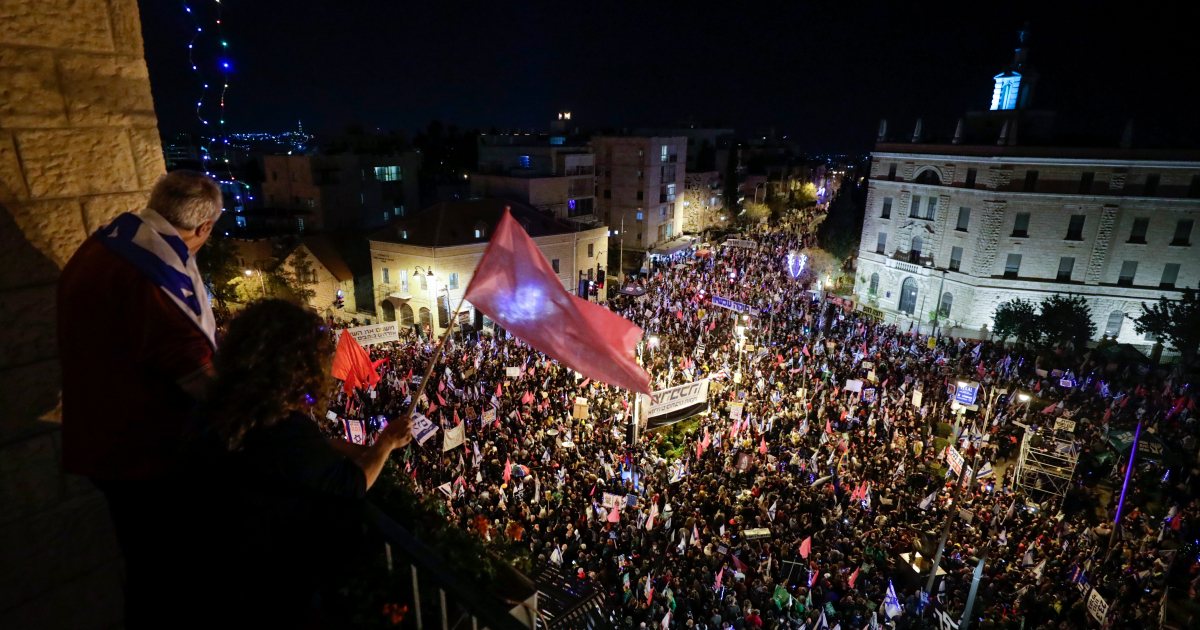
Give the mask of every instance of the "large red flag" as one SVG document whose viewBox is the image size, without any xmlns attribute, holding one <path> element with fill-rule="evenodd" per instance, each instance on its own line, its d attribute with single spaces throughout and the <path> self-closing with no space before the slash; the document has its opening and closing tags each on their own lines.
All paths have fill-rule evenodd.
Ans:
<svg viewBox="0 0 1200 630">
<path fill-rule="evenodd" d="M 332 376 L 344 382 L 343 386 L 345 393 L 350 393 L 357 387 L 370 387 L 379 382 L 380 378 L 369 356 L 353 336 L 344 329 L 339 339 L 332 367 Z"/>
<path fill-rule="evenodd" d="M 465 294 L 466 300 L 529 345 L 590 378 L 649 395 L 649 375 L 635 362 L 635 347 L 642 334 L 641 329 L 622 317 L 600 306 L 572 295 L 564 289 L 561 280 L 530 238 L 506 210 Z"/>
</svg>

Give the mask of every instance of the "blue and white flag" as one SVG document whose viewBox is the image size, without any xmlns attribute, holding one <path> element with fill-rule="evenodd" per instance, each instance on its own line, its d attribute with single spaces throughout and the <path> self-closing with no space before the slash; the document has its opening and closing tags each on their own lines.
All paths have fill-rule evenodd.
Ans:
<svg viewBox="0 0 1200 630">
<path fill-rule="evenodd" d="M 936 490 L 921 501 L 918 506 L 920 510 L 926 510 L 932 503 L 936 496 L 937 492 Z"/>
<path fill-rule="evenodd" d="M 897 597 L 891 580 L 889 580 L 889 584 L 884 601 L 884 611 L 890 618 L 899 617 L 902 613 L 902 608 Z"/>
<path fill-rule="evenodd" d="M 1006 528 L 1004 528 L 998 537 L 998 541 L 1001 546 L 1007 545 L 1007 541 Z"/>
<path fill-rule="evenodd" d="M 100 242 L 135 267 L 161 289 L 207 338 L 215 349 L 215 323 L 206 289 L 199 272 L 195 257 L 191 254 L 176 228 L 153 210 L 145 209 L 136 214 L 124 213 L 96 231 Z"/>
</svg>

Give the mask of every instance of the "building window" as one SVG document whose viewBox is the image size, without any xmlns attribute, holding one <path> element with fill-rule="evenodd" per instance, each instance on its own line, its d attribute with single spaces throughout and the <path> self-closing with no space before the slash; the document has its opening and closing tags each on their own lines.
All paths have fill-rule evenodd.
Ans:
<svg viewBox="0 0 1200 630">
<path fill-rule="evenodd" d="M 1082 173 L 1078 191 L 1079 194 L 1090 194 L 1092 191 L 1092 187 L 1094 182 L 1095 174 L 1094 172 L 1085 172 Z"/>
<path fill-rule="evenodd" d="M 1038 178 L 1038 171 L 1034 170 L 1028 170 L 1026 173 L 1023 189 L 1024 192 L 1035 192 Z"/>
<path fill-rule="evenodd" d="M 1145 184 L 1143 190 L 1143 196 L 1148 197 L 1152 197 L 1156 196 L 1160 180 L 1160 174 L 1148 174 L 1146 177 Z"/>
<path fill-rule="evenodd" d="M 1149 218 L 1135 218 L 1128 242 L 1129 243 L 1133 243 L 1146 244 L 1146 236 L 1148 228 Z"/>
<path fill-rule="evenodd" d="M 931 169 L 927 169 L 918 174 L 918 175 L 914 181 L 919 184 L 934 185 L 941 185 L 940 178 L 937 172 Z"/>
<path fill-rule="evenodd" d="M 875 294 L 878 292 L 879 280 L 879 273 L 873 273 L 870 280 L 869 291 L 870 294 Z"/>
<path fill-rule="evenodd" d="M 1187 194 L 1188 198 L 1200 198 L 1200 174 L 1193 175 Z"/>
<path fill-rule="evenodd" d="M 638 190 L 636 194 L 636 199 L 640 201 L 640 200 L 644 200 L 644 191 L 642 190 Z"/>
<path fill-rule="evenodd" d="M 957 221 L 956 230 L 964 232 L 968 231 L 970 216 L 970 208 L 966 207 L 960 207 Z"/>
<path fill-rule="evenodd" d="M 1125 313 L 1121 311 L 1112 311 L 1109 316 L 1106 325 L 1104 335 L 1115 339 L 1119 334 L 1121 330 L 1125 316 Z"/>
<path fill-rule="evenodd" d="M 668 145 L 661 145 L 661 162 L 668 162 Z"/>
<path fill-rule="evenodd" d="M 1180 246 L 1186 246 L 1190 245 L 1190 236 L 1193 226 L 1194 221 L 1191 219 L 1182 219 L 1177 222 L 1177 226 L 1175 232 L 1171 245 Z"/>
<path fill-rule="evenodd" d="M 941 297 L 939 308 L 939 317 L 948 318 L 951 312 L 953 301 L 953 295 L 949 292 L 944 292 Z"/>
<path fill-rule="evenodd" d="M 909 218 L 920 218 L 921 196 L 913 195 L 910 204 L 910 211 Z"/>
<path fill-rule="evenodd" d="M 1017 213 L 1015 217 L 1014 228 L 1011 236 L 1014 238 L 1023 238 L 1028 237 L 1028 229 L 1030 217 L 1030 213 Z"/>
<path fill-rule="evenodd" d="M 638 170 L 637 173 L 637 177 L 640 181 L 644 178 L 644 174 L 642 170 Z"/>
<path fill-rule="evenodd" d="M 908 277 L 903 281 L 901 291 L 898 307 L 899 311 L 912 315 L 916 308 L 917 284 L 914 278 Z"/>
<path fill-rule="evenodd" d="M 881 213 L 881 218 L 885 219 L 889 219 L 891 212 L 893 199 L 890 197 L 885 197 L 883 200 L 882 212 Z"/>
<path fill-rule="evenodd" d="M 556 258 L 551 260 L 552 268 L 556 274 L 560 273 L 560 259 Z"/>
<path fill-rule="evenodd" d="M 1071 281 L 1075 259 L 1074 257 L 1061 257 L 1057 273 L 1056 280 L 1059 282 L 1069 282 Z"/>
<path fill-rule="evenodd" d="M 419 281 L 420 289 L 423 291 L 427 291 L 428 289 L 427 279 L 428 275 L 427 273 L 422 273 L 418 271 L 415 275 L 418 277 Z"/>
<path fill-rule="evenodd" d="M 432 323 L 431 317 L 431 313 L 429 309 L 425 307 L 420 307 L 418 312 L 419 322 L 422 327 L 430 327 Z"/>
<path fill-rule="evenodd" d="M 409 283 L 407 270 L 401 270 L 400 277 L 402 292 L 406 294 L 409 292 Z M 411 311 L 410 313 L 410 319 L 411 317 Z"/>
<path fill-rule="evenodd" d="M 888 178 L 889 181 L 895 181 L 897 172 L 897 163 L 893 163 L 889 165 Z"/>
<path fill-rule="evenodd" d="M 642 212 L 638 212 L 637 211 L 636 216 L 637 221 L 642 221 L 643 219 L 643 214 Z"/>
<path fill-rule="evenodd" d="M 394 215 L 397 217 L 403 217 L 405 214 L 405 206 L 401 205 L 394 208 Z"/>
<path fill-rule="evenodd" d="M 394 165 L 392 166 L 384 166 L 374 167 L 374 175 L 376 180 L 381 181 L 397 181 L 401 179 L 400 167 Z"/>
<path fill-rule="evenodd" d="M 297 219 L 298 231 L 303 232 L 305 228 L 304 221 L 303 217 L 298 217 Z"/>
<path fill-rule="evenodd" d="M 926 209 L 924 219 L 933 220 L 936 218 L 937 198 L 932 196 L 927 198 Z"/>
<path fill-rule="evenodd" d="M 909 255 L 909 262 L 914 263 L 919 263 L 921 258 L 923 242 L 920 236 L 915 236 L 912 238 Z"/>
<path fill-rule="evenodd" d="M 603 192 L 603 198 L 606 199 L 610 199 L 611 197 L 611 190 L 606 188 Z"/>
<path fill-rule="evenodd" d="M 1078 241 L 1082 241 L 1083 239 L 1082 233 L 1086 218 L 1086 215 L 1072 215 L 1070 221 L 1068 231 L 1065 240 Z"/>
<path fill-rule="evenodd" d="M 382 270 L 382 284 L 389 284 L 390 280 L 389 269 L 385 267 Z"/>
<path fill-rule="evenodd" d="M 969 168 L 967 174 L 964 186 L 966 188 L 971 189 L 975 188 L 977 176 L 977 169 Z"/>
<path fill-rule="evenodd" d="M 407 240 L 408 236 L 407 235 L 407 230 L 402 230 L 399 232 L 401 240 Z"/>
<path fill-rule="evenodd" d="M 1021 254 L 1008 254 L 1003 275 L 1006 278 L 1017 278 L 1019 273 L 1022 256 Z"/>
<path fill-rule="evenodd" d="M 1138 261 L 1123 261 L 1118 280 L 1118 286 L 1131 286 L 1133 285 L 1138 265 Z"/>
<path fill-rule="evenodd" d="M 637 241 L 641 241 L 642 239 L 642 233 L 637 233 L 636 238 Z"/>
<path fill-rule="evenodd" d="M 272 177 L 272 181 L 278 181 L 278 175 L 277 171 L 272 171 L 271 173 Z"/>
<path fill-rule="evenodd" d="M 593 257 L 594 248 L 594 244 L 588 244 L 587 249 L 587 255 L 589 258 Z"/>
<path fill-rule="evenodd" d="M 473 227 L 474 238 L 478 239 L 482 239 L 486 237 L 487 233 L 487 226 L 484 222 L 480 221 L 475 224 L 474 229 Z"/>
<path fill-rule="evenodd" d="M 520 168 L 526 169 L 531 168 L 531 161 L 529 155 L 522 155 L 518 157 L 518 161 Z"/>
<path fill-rule="evenodd" d="M 455 290 L 459 288 L 459 275 L 456 271 L 455 273 L 449 273 L 448 284 L 448 289 Z"/>
<path fill-rule="evenodd" d="M 1160 288 L 1165 289 L 1174 289 L 1175 287 L 1179 271 L 1181 265 L 1177 263 L 1169 263 L 1164 266 L 1163 273 L 1160 282 Z"/>
<path fill-rule="evenodd" d="M 887 232 L 879 232 L 878 235 L 877 246 L 876 253 L 880 254 L 884 254 L 886 246 L 887 238 Z"/>
<path fill-rule="evenodd" d="M 407 304 L 402 304 L 400 308 L 400 318 L 402 326 L 407 327 L 411 327 L 414 322 L 414 315 L 411 306 Z"/>
<path fill-rule="evenodd" d="M 951 256 L 949 266 L 949 270 L 954 271 L 960 271 L 963 252 L 963 247 L 952 247 Z"/>
</svg>

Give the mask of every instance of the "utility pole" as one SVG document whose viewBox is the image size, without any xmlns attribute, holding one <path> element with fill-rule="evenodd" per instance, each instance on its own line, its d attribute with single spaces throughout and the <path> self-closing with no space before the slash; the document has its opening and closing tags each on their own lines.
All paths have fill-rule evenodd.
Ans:
<svg viewBox="0 0 1200 630">
<path fill-rule="evenodd" d="M 974 571 L 968 599 L 960 620 L 959 630 L 968 630 L 970 623 L 970 617 L 976 597 L 982 574 L 983 569 L 990 552 L 991 546 L 989 542 L 985 548 Z"/>
<path fill-rule="evenodd" d="M 620 268 L 619 273 L 620 282 L 622 287 L 624 286 L 624 276 L 623 253 L 623 239 L 624 231 L 623 227 L 624 219 L 624 215 L 623 213 L 621 218 L 620 249 L 620 259 L 619 264 Z"/>
</svg>

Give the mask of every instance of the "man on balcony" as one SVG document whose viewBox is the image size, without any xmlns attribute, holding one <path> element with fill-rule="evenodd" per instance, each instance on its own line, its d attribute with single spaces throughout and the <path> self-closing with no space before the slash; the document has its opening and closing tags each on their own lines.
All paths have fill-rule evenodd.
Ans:
<svg viewBox="0 0 1200 630">
<path fill-rule="evenodd" d="M 204 174 L 177 170 L 161 178 L 151 192 L 147 209 L 121 214 L 86 240 L 63 269 L 58 288 L 58 344 L 62 370 L 63 464 L 67 472 L 88 476 L 105 495 L 126 564 L 126 628 L 161 627 L 162 620 L 176 614 L 169 605 L 175 584 L 164 578 L 172 560 L 176 523 L 170 506 L 176 451 L 190 409 L 203 396 L 212 371 L 211 360 L 215 345 L 215 322 L 195 258 L 222 212 L 222 194 L 216 182 Z"/>
</svg>

